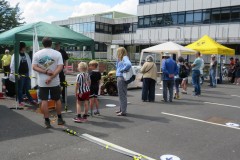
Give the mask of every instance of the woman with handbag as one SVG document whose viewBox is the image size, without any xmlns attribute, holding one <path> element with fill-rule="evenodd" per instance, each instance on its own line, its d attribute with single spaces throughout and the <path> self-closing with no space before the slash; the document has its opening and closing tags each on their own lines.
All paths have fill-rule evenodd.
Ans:
<svg viewBox="0 0 240 160">
<path fill-rule="evenodd" d="M 145 102 L 149 101 L 150 102 L 154 102 L 155 100 L 155 86 L 157 79 L 157 69 L 156 64 L 152 61 L 154 61 L 152 55 L 151 57 L 150 55 L 146 57 L 145 62 L 143 66 L 140 71 L 143 73 L 142 82 L 143 82 L 142 93 L 142 101 Z"/>
<path fill-rule="evenodd" d="M 128 72 L 132 66 L 132 65 L 127 55 L 127 52 L 125 48 L 123 47 L 119 47 L 117 50 L 118 62 L 117 60 L 116 67 L 117 68 L 116 71 L 117 82 L 118 94 L 120 106 L 120 108 L 117 112 L 116 110 L 117 116 L 126 116 L 127 112 L 127 85 L 128 85 L 123 76 L 123 73 Z"/>
</svg>

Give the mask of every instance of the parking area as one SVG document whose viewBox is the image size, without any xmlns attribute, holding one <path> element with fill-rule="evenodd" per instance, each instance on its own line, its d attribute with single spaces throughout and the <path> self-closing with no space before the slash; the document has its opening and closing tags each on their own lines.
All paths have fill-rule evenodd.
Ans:
<svg viewBox="0 0 240 160">
<path fill-rule="evenodd" d="M 63 114 L 67 124 L 64 126 L 57 126 L 55 120 L 55 113 L 51 111 L 51 117 L 53 124 L 53 128 L 48 130 L 43 127 L 43 120 L 42 115 L 36 112 L 36 107 L 31 110 L 9 110 L 8 108 L 15 105 L 14 99 L 0 99 L 0 148 L 1 160 L 19 159 L 34 160 L 47 160 L 51 159 L 66 160 L 84 159 L 97 160 L 129 160 L 133 158 L 111 150 L 106 146 L 104 147 L 79 137 L 69 135 L 62 131 L 65 127 L 71 129 L 79 133 L 78 135 L 87 134 L 123 147 L 126 149 L 134 151 L 157 160 L 163 155 L 168 154 L 174 155 L 178 157 L 182 160 L 208 160 L 212 159 L 221 160 L 239 160 L 240 154 L 240 127 L 234 127 L 234 124 L 240 124 L 240 86 L 235 86 L 227 84 L 218 85 L 217 88 L 209 88 L 205 82 L 202 87 L 202 95 L 198 97 L 192 97 L 192 87 L 189 87 L 187 95 L 181 95 L 180 100 L 175 100 L 171 103 L 167 103 L 161 102 L 162 96 L 162 90 L 159 90 L 160 86 L 156 86 L 156 103 L 141 102 L 141 89 L 128 90 L 128 113 L 127 117 L 119 117 L 115 116 L 115 111 L 118 107 L 110 108 L 106 107 L 106 104 L 114 104 L 118 106 L 118 97 L 100 96 L 100 116 L 89 117 L 88 121 L 84 123 L 75 123 L 71 120 L 75 115 L 75 107 L 74 86 L 68 86 L 68 108 L 74 112 Z M 67 76 L 68 83 L 73 83 L 75 80 L 75 76 Z M 230 122 L 230 125 L 225 125 Z"/>
</svg>

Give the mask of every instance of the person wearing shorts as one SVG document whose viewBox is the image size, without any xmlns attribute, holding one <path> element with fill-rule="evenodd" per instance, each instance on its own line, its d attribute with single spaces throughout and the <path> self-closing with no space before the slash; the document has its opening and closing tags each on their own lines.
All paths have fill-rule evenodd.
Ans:
<svg viewBox="0 0 240 160">
<path fill-rule="evenodd" d="M 59 73 L 60 73 L 63 67 L 63 62 L 62 58 L 61 53 L 51 48 L 52 44 L 52 40 L 48 37 L 44 37 L 42 41 L 42 43 L 44 47 L 45 48 L 35 53 L 33 57 L 33 69 L 37 72 L 39 91 L 39 99 L 41 99 L 41 109 L 44 115 L 46 128 L 50 128 L 51 126 L 49 116 L 48 105 L 49 93 L 51 98 L 51 99 L 55 101 L 56 105 L 56 109 L 58 118 L 58 125 L 62 125 L 66 123 L 63 119 L 61 114 L 62 106 L 61 102 L 60 97 L 61 92 L 60 87 Z"/>
<path fill-rule="evenodd" d="M 84 62 L 82 62 L 78 64 L 78 69 L 80 72 L 77 76 L 76 82 L 75 93 L 77 101 L 76 105 L 77 115 L 77 116 L 73 118 L 73 121 L 78 123 L 85 122 L 88 116 L 88 104 L 90 93 L 90 78 L 88 73 L 87 72 L 87 68 L 88 70 L 87 64 Z M 81 114 L 81 105 L 82 101 L 84 104 L 84 108 L 85 110 L 82 118 Z"/>
<path fill-rule="evenodd" d="M 90 100 L 91 116 L 92 114 L 92 113 L 94 105 L 96 105 L 96 110 L 94 111 L 94 115 L 100 115 L 99 108 L 99 103 L 97 98 L 98 96 L 99 89 L 99 85 L 101 78 L 101 74 L 98 69 L 97 71 L 98 66 L 98 62 L 94 60 L 93 60 L 89 62 L 89 69 L 91 70 L 90 73 L 91 84 L 90 87 Z"/>
</svg>

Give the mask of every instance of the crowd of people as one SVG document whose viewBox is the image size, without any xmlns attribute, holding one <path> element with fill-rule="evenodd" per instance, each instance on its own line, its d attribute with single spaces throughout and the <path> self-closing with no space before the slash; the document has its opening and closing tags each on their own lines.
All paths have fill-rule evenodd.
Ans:
<svg viewBox="0 0 240 160">
<path fill-rule="evenodd" d="M 19 52 L 18 72 L 19 74 L 17 81 L 18 81 L 18 102 L 20 106 L 23 106 L 23 93 L 25 93 L 30 103 L 34 104 L 38 103 L 31 97 L 29 93 L 31 81 L 30 79 L 32 68 L 37 74 L 37 81 L 39 92 L 38 97 L 41 101 L 41 109 L 44 116 L 46 128 L 50 128 L 51 126 L 48 108 L 48 100 L 50 99 L 55 101 L 58 120 L 58 125 L 63 125 L 65 122 L 62 117 L 61 111 L 62 109 L 62 103 L 65 99 L 65 92 L 66 82 L 64 70 L 68 57 L 65 51 L 60 48 L 60 43 L 55 43 L 55 51 L 52 47 L 52 40 L 46 36 L 42 41 L 44 48 L 34 54 L 32 58 L 32 63 L 30 57 L 26 52 L 26 44 L 20 41 Z M 180 85 L 182 88 L 182 94 L 187 94 L 188 77 L 192 72 L 192 83 L 194 87 L 193 96 L 201 96 L 201 86 L 203 74 L 204 62 L 201 56 L 201 52 L 196 52 L 196 58 L 191 65 L 182 57 L 178 57 L 177 61 L 173 60 L 171 53 L 163 53 L 162 58 L 161 69 L 162 73 L 163 97 L 162 102 L 171 102 L 175 99 L 180 99 Z M 84 62 L 80 62 L 78 65 L 78 70 L 79 72 L 76 78 L 75 92 L 76 100 L 76 115 L 73 119 L 74 122 L 81 123 L 87 121 L 87 117 L 89 116 L 89 107 L 91 111 L 91 115 L 100 115 L 98 97 L 101 74 L 98 68 L 98 61 L 93 60 L 88 63 Z M 131 62 L 124 47 L 119 47 L 117 51 L 116 74 L 117 85 L 119 101 L 119 110 L 115 111 L 117 116 L 127 116 L 127 85 L 124 73 L 129 72 L 132 66 Z M 142 79 L 143 84 L 142 89 L 142 102 L 155 102 L 155 90 L 157 79 L 157 67 L 152 56 L 150 55 L 146 57 L 145 62 L 139 71 L 143 74 Z M 6 50 L 2 60 L 3 62 L 4 72 L 11 74 L 9 78 L 15 81 L 15 58 L 9 54 L 9 50 Z M 238 85 L 240 82 L 240 64 L 238 58 L 230 58 L 229 75 L 231 78 L 231 82 Z M 215 88 L 217 83 L 216 79 L 217 65 L 216 55 L 211 55 L 210 67 L 209 72 L 210 82 L 209 86 Z M 81 105 L 84 105 L 84 111 L 81 111 Z M 60 86 L 64 87 L 62 90 Z"/>
</svg>

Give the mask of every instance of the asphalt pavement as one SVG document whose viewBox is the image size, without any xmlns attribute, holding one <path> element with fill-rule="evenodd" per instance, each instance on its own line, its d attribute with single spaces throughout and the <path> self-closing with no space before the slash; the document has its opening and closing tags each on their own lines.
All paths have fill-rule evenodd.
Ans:
<svg viewBox="0 0 240 160">
<path fill-rule="evenodd" d="M 78 132 L 80 135 L 85 133 L 107 141 L 147 156 L 157 160 L 161 155 L 168 154 L 174 155 L 178 157 L 182 160 L 240 160 L 240 128 L 225 125 L 229 122 L 240 124 L 240 86 L 235 86 L 227 84 L 221 84 L 214 88 L 209 88 L 205 82 L 202 88 L 202 96 L 196 97 L 191 96 L 192 88 L 190 85 L 187 95 L 181 95 L 181 100 L 175 100 L 171 103 L 167 103 L 161 102 L 162 96 L 162 90 L 159 90 L 160 86 L 156 86 L 156 103 L 141 102 L 141 89 L 128 90 L 128 113 L 127 117 L 116 117 L 115 112 L 118 108 L 109 108 L 104 105 L 109 104 L 116 104 L 118 107 L 118 97 L 100 96 L 100 116 L 89 117 L 88 121 L 84 123 L 75 123 L 71 120 L 75 115 L 75 107 L 74 86 L 68 86 L 68 107 L 74 112 L 65 114 L 63 116 L 67 123 L 65 126 L 57 126 L 55 112 L 51 111 L 51 119 L 53 123 L 53 129 L 47 129 L 44 128 L 42 115 L 36 112 L 37 107 L 28 107 L 31 109 L 19 110 L 9 110 L 15 103 L 14 99 L 0 99 L 0 160 L 7 160 L 81 160 L 85 159 L 94 160 L 130 160 L 132 158 L 98 145 L 85 139 L 70 135 L 62 131 L 65 128 L 69 128 Z M 74 82 L 75 76 L 67 76 L 68 82 Z"/>
</svg>

